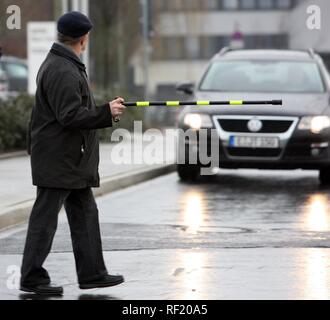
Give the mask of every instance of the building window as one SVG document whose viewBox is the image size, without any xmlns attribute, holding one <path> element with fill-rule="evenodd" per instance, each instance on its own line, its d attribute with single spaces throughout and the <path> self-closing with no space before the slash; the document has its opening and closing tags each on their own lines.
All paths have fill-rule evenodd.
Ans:
<svg viewBox="0 0 330 320">
<path fill-rule="evenodd" d="M 167 37 L 169 38 L 164 38 L 164 46 L 163 46 L 165 50 L 165 59 L 173 59 L 175 60 L 184 59 L 184 48 L 182 39 L 179 37 Z"/>
<path fill-rule="evenodd" d="M 227 10 L 235 10 L 239 8 L 239 0 L 223 0 L 223 8 Z"/>
<path fill-rule="evenodd" d="M 206 3 L 207 8 L 206 9 L 211 11 L 215 10 L 219 8 L 219 4 L 218 0 L 207 0 L 205 1 Z"/>
<path fill-rule="evenodd" d="M 245 39 L 245 48 L 248 49 L 287 49 L 288 47 L 288 36 L 285 34 L 280 34 L 278 35 L 251 35 L 245 36 L 244 41 Z"/>
<path fill-rule="evenodd" d="M 213 36 L 207 37 L 205 36 L 200 38 L 201 47 L 200 54 L 201 54 L 200 58 L 203 59 L 209 59 L 223 48 L 229 44 L 229 40 L 227 40 L 227 37 L 219 36 Z"/>
<path fill-rule="evenodd" d="M 274 7 L 274 0 L 259 0 L 259 7 L 260 9 L 264 9 L 268 10 L 269 9 L 273 9 Z"/>
<path fill-rule="evenodd" d="M 167 10 L 168 8 L 167 4 L 168 2 L 160 0 L 154 0 L 152 3 L 152 4 L 157 11 L 161 12 Z"/>
<path fill-rule="evenodd" d="M 156 8 L 160 11 L 198 11 L 231 10 L 286 10 L 294 7 L 297 2 L 302 0 L 149 0 L 155 8 Z"/>
<path fill-rule="evenodd" d="M 189 36 L 185 38 L 185 55 L 187 59 L 199 59 L 200 57 L 200 42 L 198 37 Z"/>
<path fill-rule="evenodd" d="M 288 36 L 287 34 L 282 34 L 278 35 L 275 35 L 274 38 L 274 48 L 281 49 L 288 49 L 289 45 L 289 41 Z"/>
<path fill-rule="evenodd" d="M 185 0 L 183 4 L 184 7 L 186 11 L 194 11 L 201 10 L 203 7 L 203 1 L 197 0 Z M 205 8 L 205 3 L 204 6 Z"/>
<path fill-rule="evenodd" d="M 223 48 L 230 45 L 231 37 L 229 36 L 204 36 L 200 37 L 194 36 L 183 37 L 180 36 L 176 37 L 160 37 L 154 40 L 153 45 L 153 59 L 156 60 L 208 60 L 211 58 Z M 244 38 L 244 49 L 288 49 L 288 35 L 286 34 L 260 35 L 256 34 L 254 35 L 246 35 Z"/>
<path fill-rule="evenodd" d="M 277 8 L 282 9 L 288 9 L 292 7 L 292 1 L 290 0 L 277 0 Z"/>
<path fill-rule="evenodd" d="M 256 9 L 257 5 L 256 7 L 257 3 L 256 0 L 241 0 L 241 8 L 244 9 L 250 10 L 252 9 Z"/>
<path fill-rule="evenodd" d="M 182 0 L 175 0 L 165 1 L 161 0 L 159 4 L 160 4 L 160 10 L 163 11 L 171 11 L 182 10 L 185 8 L 184 5 L 184 1 Z"/>
</svg>

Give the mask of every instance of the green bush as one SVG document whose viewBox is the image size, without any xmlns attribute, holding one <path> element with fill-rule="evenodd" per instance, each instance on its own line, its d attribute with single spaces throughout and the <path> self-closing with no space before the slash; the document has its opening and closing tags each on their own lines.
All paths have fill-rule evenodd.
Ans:
<svg viewBox="0 0 330 320">
<path fill-rule="evenodd" d="M 26 148 L 26 136 L 27 128 L 30 117 L 31 112 L 34 102 L 34 98 L 27 95 L 23 95 L 13 98 L 7 101 L 0 101 L 0 152 L 18 150 Z"/>
<path fill-rule="evenodd" d="M 32 108 L 34 104 L 34 97 L 26 95 L 22 95 L 7 101 L 0 101 L 0 152 L 19 150 L 26 149 L 26 134 Z M 118 128 L 124 128 L 131 131 L 133 128 L 134 120 L 143 120 L 145 111 L 137 108 L 128 108 L 121 120 L 118 124 L 114 124 L 113 128 L 104 129 L 99 132 L 101 141 L 109 142 L 112 130 Z M 97 98 L 99 104 L 102 104 L 113 99 L 106 97 L 104 98 Z"/>
</svg>

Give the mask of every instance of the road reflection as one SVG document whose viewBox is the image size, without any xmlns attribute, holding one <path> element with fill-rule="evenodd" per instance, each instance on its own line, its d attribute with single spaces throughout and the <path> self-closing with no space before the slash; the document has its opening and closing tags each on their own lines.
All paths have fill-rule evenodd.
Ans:
<svg viewBox="0 0 330 320">
<path fill-rule="evenodd" d="M 329 198 L 324 194 L 318 194 L 320 193 L 311 195 L 308 199 L 306 207 L 305 212 L 303 216 L 304 221 L 305 229 L 309 231 L 321 232 L 330 231 L 330 217 Z"/>
<path fill-rule="evenodd" d="M 187 226 L 187 232 L 194 234 L 197 233 L 204 222 L 203 202 L 202 193 L 197 191 L 191 191 L 184 195 L 183 201 L 184 205 L 183 213 L 184 225 Z"/>
<path fill-rule="evenodd" d="M 306 281 L 305 287 L 306 289 L 305 296 L 311 299 L 329 299 L 330 295 L 330 286 L 329 282 L 330 278 L 329 273 L 329 264 L 328 257 L 322 249 L 307 249 L 305 253 L 306 264 L 305 273 L 303 277 Z M 329 197 L 325 194 L 317 193 L 309 196 L 303 215 L 304 225 L 304 229 L 313 232 L 330 232 L 330 216 Z"/>
<path fill-rule="evenodd" d="M 78 297 L 78 300 L 122 300 L 119 298 L 111 295 L 101 294 L 83 294 Z"/>
<path fill-rule="evenodd" d="M 310 299 L 327 300 L 330 298 L 329 267 L 329 262 L 328 258 L 329 256 L 325 254 L 323 249 L 309 249 L 305 250 L 306 264 L 305 274 L 303 275 L 303 279 L 306 279 L 305 290 L 305 297 L 308 297 Z"/>
<path fill-rule="evenodd" d="M 40 295 L 32 293 L 22 293 L 24 294 L 19 294 L 19 300 L 37 300 L 35 301 L 41 300 L 39 301 L 48 300 L 62 300 L 63 298 L 63 296 L 59 295 Z"/>
<path fill-rule="evenodd" d="M 202 267 L 207 263 L 207 254 L 202 252 L 183 252 L 179 257 L 179 263 L 182 267 L 183 273 L 179 276 L 181 277 L 183 290 L 179 295 L 178 299 L 189 300 L 202 299 L 206 299 L 206 296 L 202 293 L 205 292 L 204 288 L 204 284 L 208 282 L 205 280 L 206 273 L 206 269 Z"/>
<path fill-rule="evenodd" d="M 241 175 L 228 173 L 224 173 L 212 179 L 205 179 L 194 185 L 194 189 L 189 184 L 182 197 L 184 205 L 180 213 L 188 232 L 187 236 L 207 232 L 206 225 L 215 225 L 218 229 L 223 225 L 255 228 L 259 231 L 247 237 L 243 234 L 227 234 L 226 238 L 218 236 L 223 242 L 230 238 L 229 246 L 233 243 L 243 245 L 247 242 L 266 247 L 279 246 L 285 248 L 292 246 L 298 250 L 292 252 L 290 269 L 294 268 L 299 260 L 299 269 L 293 272 L 297 275 L 299 283 L 289 282 L 289 288 L 282 292 L 292 292 L 291 298 L 316 299 L 326 300 L 330 299 L 330 267 L 329 254 L 323 249 L 316 248 L 322 246 L 328 247 L 330 230 L 330 190 L 318 186 L 317 177 L 308 174 L 284 175 L 249 172 Z M 206 253 L 183 253 L 178 258 L 185 271 L 179 276 L 183 289 L 179 299 L 203 299 L 206 292 L 210 291 L 208 277 L 203 266 L 207 265 L 206 260 L 213 259 Z M 270 238 L 266 232 L 269 226 L 274 226 Z"/>
</svg>

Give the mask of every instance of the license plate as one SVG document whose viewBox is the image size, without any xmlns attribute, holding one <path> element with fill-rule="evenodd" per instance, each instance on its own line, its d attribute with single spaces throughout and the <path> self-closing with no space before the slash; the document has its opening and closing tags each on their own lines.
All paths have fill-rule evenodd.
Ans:
<svg viewBox="0 0 330 320">
<path fill-rule="evenodd" d="M 231 136 L 230 139 L 229 143 L 229 147 L 244 148 L 264 148 L 275 149 L 279 148 L 279 139 L 276 137 L 260 137 L 238 136 Z"/>
</svg>

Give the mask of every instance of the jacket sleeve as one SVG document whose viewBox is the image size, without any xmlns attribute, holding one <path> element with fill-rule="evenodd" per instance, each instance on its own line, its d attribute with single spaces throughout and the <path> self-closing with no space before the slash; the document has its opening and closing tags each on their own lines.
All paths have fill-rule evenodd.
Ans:
<svg viewBox="0 0 330 320">
<path fill-rule="evenodd" d="M 51 81 L 47 86 L 51 89 L 47 92 L 48 100 L 55 114 L 58 121 L 63 127 L 81 129 L 100 129 L 112 126 L 112 117 L 109 103 L 89 110 L 88 106 L 83 105 L 80 83 L 79 79 L 67 72 L 63 72 L 51 77 Z"/>
</svg>

